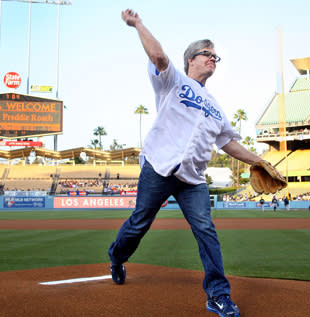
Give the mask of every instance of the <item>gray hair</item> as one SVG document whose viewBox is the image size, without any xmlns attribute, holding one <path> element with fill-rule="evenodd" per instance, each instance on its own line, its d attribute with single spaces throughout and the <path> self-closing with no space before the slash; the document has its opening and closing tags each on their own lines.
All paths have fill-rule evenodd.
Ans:
<svg viewBox="0 0 310 317">
<path fill-rule="evenodd" d="M 193 57 L 195 53 L 196 53 L 203 48 L 214 48 L 214 44 L 211 40 L 205 39 L 203 40 L 199 40 L 191 43 L 185 51 L 184 54 L 184 69 L 186 74 L 188 74 L 188 70 L 189 66 L 188 59 L 194 58 Z"/>
</svg>

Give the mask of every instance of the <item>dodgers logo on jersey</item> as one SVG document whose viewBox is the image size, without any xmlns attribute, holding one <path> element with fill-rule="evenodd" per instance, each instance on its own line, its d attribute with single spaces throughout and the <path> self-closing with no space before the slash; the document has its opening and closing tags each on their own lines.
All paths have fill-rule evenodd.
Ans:
<svg viewBox="0 0 310 317">
<path fill-rule="evenodd" d="M 192 88 L 188 85 L 183 85 L 182 87 L 182 91 L 186 91 L 184 93 L 180 93 L 179 96 L 185 100 L 179 101 L 187 107 L 191 107 L 195 108 L 199 110 L 203 110 L 205 114 L 205 117 L 208 117 L 209 115 L 213 118 L 217 120 L 222 120 L 222 116 L 219 110 L 218 110 L 212 105 L 211 105 L 207 99 L 203 99 L 200 95 L 196 95 Z"/>
</svg>

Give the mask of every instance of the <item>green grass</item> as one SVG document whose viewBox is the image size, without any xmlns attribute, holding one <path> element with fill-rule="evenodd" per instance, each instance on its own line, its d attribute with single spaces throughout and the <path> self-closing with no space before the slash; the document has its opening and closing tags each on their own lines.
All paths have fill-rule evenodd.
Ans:
<svg viewBox="0 0 310 317">
<path fill-rule="evenodd" d="M 310 230 L 227 230 L 219 230 L 218 233 L 222 248 L 226 274 L 243 276 L 282 278 L 291 279 L 310 280 L 310 263 L 309 259 L 310 249 Z M 107 251 L 110 244 L 116 237 L 117 231 L 113 230 L 38 230 L 34 231 L 24 230 L 0 230 L 0 271 L 17 270 L 68 265 L 102 263 L 109 262 Z M 196 242 L 190 230 L 151 230 L 146 235 L 137 251 L 131 258 L 129 262 L 168 266 L 198 270 L 202 270 Z"/>
<path fill-rule="evenodd" d="M 244 276 L 310 280 L 310 230 L 217 230 L 222 247 L 226 274 Z M 18 270 L 69 265 L 101 263 L 109 262 L 107 251 L 109 246 L 116 236 L 117 231 L 113 230 L 0 230 L 0 271 Z M 168 266 L 198 270 L 202 270 L 197 244 L 190 230 L 150 230 L 142 241 L 140 246 L 130 260 L 130 262 Z M 85 210 L 81 211 L 73 210 L 55 211 L 0 212 L 0 219 L 44 219 L 94 219 L 127 218 L 132 212 L 127 210 Z M 262 212 L 258 210 L 217 210 L 212 212 L 214 218 L 228 217 L 233 218 L 239 217 L 248 218 L 265 218 L 310 217 L 310 213 L 305 211 L 280 211 L 275 213 L 271 211 Z M 161 210 L 157 218 L 178 218 L 183 216 L 179 210 Z"/>
<path fill-rule="evenodd" d="M 279 230 L 275 231 L 271 230 L 266 231 L 262 230 L 219 230 L 218 233 L 221 244 L 225 269 L 226 274 L 242 276 L 282 278 L 291 279 L 310 280 L 310 263 L 309 259 L 310 249 L 310 230 Z M 132 257 L 133 262 L 161 265 L 199 270 L 202 270 L 202 265 L 198 253 L 198 247 L 190 231 L 173 231 L 157 232 L 154 231 L 149 233 L 142 242 L 140 247 Z"/>
<path fill-rule="evenodd" d="M 233 231 L 231 230 L 219 231 L 219 238 L 222 243 L 223 259 L 228 273 L 232 275 L 258 277 L 281 278 L 291 279 L 310 280 L 310 263 L 309 259 L 310 249 L 310 230 L 303 230 L 253 230 Z"/>
<path fill-rule="evenodd" d="M 19 212 L 21 211 L 0 212 L 0 220 L 4 220 L 39 219 L 98 219 L 121 218 L 127 218 L 132 212 L 128 210 L 88 210 L 86 209 L 81 211 L 74 210 L 54 211 L 27 211 Z"/>
<path fill-rule="evenodd" d="M 111 242 L 115 238 L 116 232 L 111 231 L 71 230 L 62 231 L 58 230 L 37 230 L 33 231 L 27 230 L 0 230 L 0 271 L 15 270 L 70 265 L 107 262 L 109 261 L 106 250 Z"/>
</svg>

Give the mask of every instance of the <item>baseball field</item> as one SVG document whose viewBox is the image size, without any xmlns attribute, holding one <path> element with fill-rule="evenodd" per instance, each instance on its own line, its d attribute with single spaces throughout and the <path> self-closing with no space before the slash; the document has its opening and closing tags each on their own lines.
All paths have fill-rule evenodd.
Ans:
<svg viewBox="0 0 310 317">
<path fill-rule="evenodd" d="M 197 246 L 189 227 L 179 210 L 161 210 L 151 228 L 142 241 L 140 246 L 127 265 L 127 279 L 124 285 L 115 285 L 110 278 L 107 250 L 122 223 L 131 214 L 130 210 L 67 210 L 65 211 L 48 211 L 0 212 L 0 316 L 215 316 L 204 309 L 205 295 L 202 289 L 203 274 Z M 260 316 L 305 316 L 309 315 L 310 277 L 310 212 L 305 210 L 280 211 L 236 210 L 214 210 L 212 214 L 222 247 L 225 269 L 232 286 L 232 298 L 239 305 L 242 315 L 251 317 Z"/>
</svg>

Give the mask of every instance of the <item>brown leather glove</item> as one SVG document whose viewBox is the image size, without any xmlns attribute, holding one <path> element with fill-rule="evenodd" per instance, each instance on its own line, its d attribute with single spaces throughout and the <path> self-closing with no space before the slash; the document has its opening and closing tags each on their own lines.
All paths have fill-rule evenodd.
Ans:
<svg viewBox="0 0 310 317">
<path fill-rule="evenodd" d="M 250 181 L 251 185 L 256 193 L 263 194 L 261 193 L 267 194 L 271 193 L 273 194 L 287 186 L 287 183 L 284 177 L 282 177 L 276 169 L 268 162 L 264 160 L 259 161 L 250 166 Z"/>
</svg>

